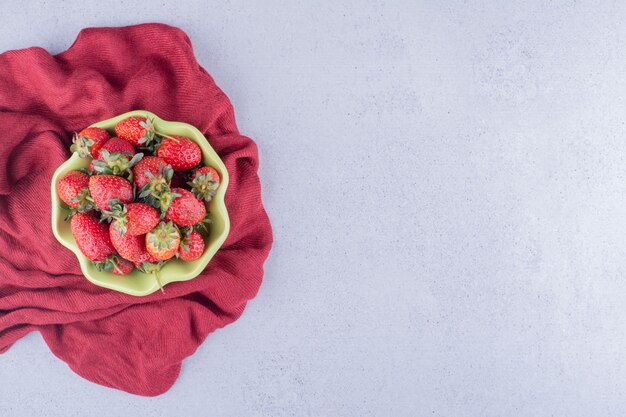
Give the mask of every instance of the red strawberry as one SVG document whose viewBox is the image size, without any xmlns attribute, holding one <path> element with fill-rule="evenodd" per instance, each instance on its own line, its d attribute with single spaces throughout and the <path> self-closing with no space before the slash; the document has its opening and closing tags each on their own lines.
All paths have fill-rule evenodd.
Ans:
<svg viewBox="0 0 626 417">
<path fill-rule="evenodd" d="M 71 230 L 77 244 L 82 253 L 89 259 L 93 261 L 103 261 L 110 255 L 116 252 L 112 244 L 109 234 L 109 227 L 106 223 L 102 223 L 95 217 L 91 215 L 82 213 L 77 213 L 72 217 L 71 224 Z"/>
<path fill-rule="evenodd" d="M 133 180 L 139 195 L 139 199 L 158 209 L 163 213 L 167 210 L 176 194 L 171 193 L 170 184 L 174 173 L 170 165 L 166 164 L 162 159 L 158 157 L 148 156 L 139 161 L 133 169 Z"/>
<path fill-rule="evenodd" d="M 135 265 L 131 262 L 122 258 L 117 258 L 115 262 L 116 264 L 113 268 L 111 272 L 116 275 L 121 276 L 126 275 L 133 271 Z"/>
<path fill-rule="evenodd" d="M 201 162 L 202 154 L 200 147 L 197 144 L 186 137 L 180 136 L 171 136 L 163 138 L 157 151 L 157 156 L 163 158 L 167 163 L 171 165 L 174 171 L 186 171 L 196 166 Z"/>
<path fill-rule="evenodd" d="M 192 180 L 189 184 L 192 192 L 198 199 L 209 201 L 214 197 L 220 184 L 220 177 L 217 171 L 213 167 L 204 166 L 193 173 Z"/>
<path fill-rule="evenodd" d="M 193 261 L 199 258 L 202 254 L 204 250 L 205 244 L 202 235 L 193 229 L 189 229 L 188 233 L 182 238 L 178 251 L 179 258 L 185 261 Z"/>
<path fill-rule="evenodd" d="M 89 181 L 89 189 L 93 200 L 96 206 L 101 210 L 110 210 L 110 199 L 117 199 L 123 203 L 129 203 L 133 201 L 134 195 L 132 186 L 128 180 L 114 175 L 93 175 Z"/>
<path fill-rule="evenodd" d="M 80 204 L 81 211 L 85 212 L 93 208 L 93 204 L 89 200 L 89 192 L 87 188 L 89 183 L 89 176 L 83 172 L 77 171 L 71 171 L 58 181 L 57 186 L 59 196 L 62 201 L 72 208 L 79 209 Z"/>
<path fill-rule="evenodd" d="M 150 174 L 154 177 L 161 175 L 166 171 L 167 163 L 161 158 L 153 156 L 146 156 L 133 167 L 133 181 L 137 189 L 140 190 L 151 182 Z M 171 178 L 165 182 L 167 186 L 170 184 Z"/>
<path fill-rule="evenodd" d="M 111 218 L 116 220 L 117 226 L 121 233 L 127 233 L 134 236 L 145 234 L 154 228 L 160 221 L 160 216 L 158 211 L 152 206 L 142 203 L 131 203 L 126 205 L 118 201 L 111 200 L 111 211 L 104 212 L 105 218 Z"/>
<path fill-rule="evenodd" d="M 100 148 L 109 140 L 110 136 L 106 130 L 95 127 L 89 127 L 74 135 L 73 143 L 69 149 L 73 152 L 77 152 L 80 157 L 92 156 L 93 158 L 97 158 Z"/>
<path fill-rule="evenodd" d="M 100 150 L 98 157 L 92 160 L 89 167 L 90 171 L 98 171 L 98 173 L 114 173 L 116 176 L 132 167 L 130 162 L 136 154 L 135 148 L 128 142 L 116 137 L 113 137 L 104 144 Z M 105 172 L 106 168 L 110 168 L 110 172 Z"/>
<path fill-rule="evenodd" d="M 129 142 L 134 146 L 144 146 L 149 145 L 154 138 L 155 134 L 154 129 L 152 125 L 152 121 L 144 117 L 139 117 L 133 116 L 120 121 L 115 127 L 115 131 L 118 137 Z"/>
<path fill-rule="evenodd" d="M 134 236 L 127 233 L 120 233 L 117 223 L 117 221 L 112 221 L 109 233 L 112 244 L 121 257 L 132 262 L 136 262 L 139 261 L 143 253 L 146 252 L 145 243 L 145 236 Z"/>
<path fill-rule="evenodd" d="M 166 223 L 164 222 L 159 223 L 153 230 L 146 234 L 145 239 L 147 251 L 155 258 L 161 260 L 166 260 L 172 258 L 177 253 L 180 242 L 180 233 L 171 221 Z"/>
<path fill-rule="evenodd" d="M 103 150 L 107 150 L 108 154 L 119 153 L 127 153 L 132 156 L 136 154 L 135 148 L 128 142 L 117 137 L 112 137 L 99 149 Z M 104 160 L 100 154 L 93 160 Z"/>
<path fill-rule="evenodd" d="M 147 250 L 145 244 L 145 237 L 142 236 L 142 243 L 143 251 L 139 257 L 137 261 L 133 262 L 138 269 L 143 270 L 142 265 L 146 263 L 151 264 L 156 264 L 160 262 L 160 260 L 151 255 Z"/>
<path fill-rule="evenodd" d="M 171 220 L 176 224 L 180 226 L 191 226 L 195 225 L 203 220 L 206 214 L 206 209 L 205 204 L 196 198 L 190 191 L 180 188 L 175 188 L 171 191 L 181 196 L 175 198 L 166 213 L 166 217 Z"/>
<path fill-rule="evenodd" d="M 219 174 L 215 168 L 207 166 L 203 166 L 194 172 L 192 176 L 192 181 L 196 179 L 198 176 L 203 175 L 207 176 L 209 180 L 215 182 L 219 185 L 220 181 L 220 177 Z"/>
<path fill-rule="evenodd" d="M 134 156 L 136 152 L 134 147 L 127 141 L 121 139 L 117 137 L 112 137 L 103 145 L 101 149 L 105 149 L 111 154 L 118 152 L 122 153 L 126 152 Z M 102 159 L 101 157 L 96 159 Z"/>
</svg>

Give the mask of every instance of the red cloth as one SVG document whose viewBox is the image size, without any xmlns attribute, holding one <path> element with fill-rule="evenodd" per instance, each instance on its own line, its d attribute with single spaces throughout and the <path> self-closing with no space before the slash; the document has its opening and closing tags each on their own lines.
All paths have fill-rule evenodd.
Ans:
<svg viewBox="0 0 626 417">
<path fill-rule="evenodd" d="M 195 59 L 189 38 L 179 29 L 159 24 L 147 24 L 130 27 L 84 29 L 68 51 L 54 56 L 37 47 L 0 54 L 0 124 L 3 128 L 0 138 L 0 353 L 31 331 L 38 330 L 54 354 L 67 363 L 73 371 L 90 381 L 136 394 L 150 396 L 161 394 L 171 387 L 179 374 L 182 360 L 193 353 L 210 332 L 235 320 L 242 314 L 247 301 L 256 295 L 262 279 L 264 262 L 272 244 L 271 226 L 261 203 L 257 148 L 252 140 L 238 133 L 230 101 Z M 200 276 L 190 281 L 168 285 L 164 294 L 158 292 L 146 297 L 134 297 L 95 286 L 83 278 L 76 257 L 56 241 L 51 230 L 50 180 L 54 170 L 68 158 L 72 132 L 133 109 L 146 109 L 165 119 L 190 123 L 201 130 L 223 160 L 231 177 L 226 200 L 232 226 L 228 239 Z"/>
</svg>

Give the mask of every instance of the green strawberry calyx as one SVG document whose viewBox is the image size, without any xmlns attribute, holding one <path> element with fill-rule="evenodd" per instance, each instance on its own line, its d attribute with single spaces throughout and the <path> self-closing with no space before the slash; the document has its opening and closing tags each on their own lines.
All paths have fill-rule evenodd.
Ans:
<svg viewBox="0 0 626 417">
<path fill-rule="evenodd" d="M 100 221 L 104 221 L 111 222 L 112 220 L 116 220 L 116 226 L 120 236 L 127 232 L 127 224 L 128 220 L 127 215 L 127 206 L 118 199 L 109 199 L 110 210 L 102 210 L 102 216 Z"/>
<path fill-rule="evenodd" d="M 179 247 L 183 249 L 185 251 L 189 251 L 189 243 L 191 234 L 194 229 L 193 227 L 179 227 L 180 235 L 181 236 L 180 241 Z M 178 258 L 179 257 L 179 253 L 177 252 L 175 256 Z"/>
<path fill-rule="evenodd" d="M 88 187 L 85 187 L 70 201 L 78 203 L 77 210 L 82 213 L 85 213 L 92 210 L 96 208 L 96 207 L 92 198 Z"/>
<path fill-rule="evenodd" d="M 105 149 L 100 150 L 100 154 L 104 160 L 93 160 L 94 170 L 99 174 L 104 174 L 121 176 L 125 176 L 132 182 L 132 173 L 131 168 L 135 166 L 143 157 L 144 153 L 138 153 L 133 156 L 127 152 L 118 152 L 110 153 Z"/>
<path fill-rule="evenodd" d="M 136 267 L 140 271 L 147 274 L 153 274 L 162 293 L 164 293 L 163 285 L 160 279 L 160 275 L 159 273 L 162 267 L 165 263 L 165 261 L 160 261 L 156 263 L 144 262 Z"/>
<path fill-rule="evenodd" d="M 160 210 L 161 214 L 161 220 L 165 217 L 166 212 L 173 203 L 176 198 L 181 197 L 181 194 L 170 191 L 161 195 L 158 201 L 159 205 L 158 209 Z"/>
<path fill-rule="evenodd" d="M 137 266 L 137 269 L 141 271 L 142 272 L 150 274 L 150 273 L 154 273 L 160 271 L 160 270 L 165 263 L 164 261 L 160 261 L 156 263 L 151 263 L 146 261 Z"/>
<path fill-rule="evenodd" d="M 105 260 L 93 262 L 95 267 L 99 271 L 103 271 L 110 272 L 115 270 L 121 274 L 123 271 L 119 268 L 118 264 L 119 256 L 114 254 L 107 257 Z"/>
<path fill-rule="evenodd" d="M 191 188 L 191 192 L 199 199 L 207 202 L 211 201 L 216 194 L 219 184 L 214 178 L 211 172 L 204 174 L 198 173 L 192 181 L 188 182 L 188 184 Z"/>
<path fill-rule="evenodd" d="M 149 146 L 154 139 L 155 138 L 154 119 L 146 116 L 146 120 L 140 122 L 140 126 L 144 129 L 144 135 L 138 141 L 139 145 Z"/>
<path fill-rule="evenodd" d="M 91 146 L 95 143 L 94 140 L 88 138 L 83 136 L 79 136 L 78 132 L 73 134 L 73 143 L 70 148 L 71 152 L 76 152 L 82 159 L 88 156 L 92 156 L 91 150 Z"/>
<path fill-rule="evenodd" d="M 213 223 L 213 222 L 210 216 L 210 213 L 207 212 L 207 213 L 203 219 L 192 227 L 194 229 L 201 233 L 205 233 L 205 234 L 209 232 L 209 225 Z"/>
<path fill-rule="evenodd" d="M 145 173 L 149 180 L 147 184 L 141 189 L 138 197 L 140 201 L 142 201 L 154 207 L 159 210 L 161 214 L 161 218 L 163 219 L 167 210 L 173 202 L 175 198 L 180 196 L 180 194 L 172 192 L 168 184 L 169 184 L 173 176 L 174 172 L 170 165 L 164 166 L 166 167 L 160 166 L 156 176 L 150 171 L 146 169 Z"/>
<path fill-rule="evenodd" d="M 145 130 L 144 136 L 139 139 L 138 142 L 142 147 L 142 148 L 150 151 L 153 153 L 158 149 L 161 143 L 161 139 L 164 137 L 172 140 L 176 142 L 180 142 L 177 139 L 155 129 L 154 122 L 154 118 L 147 115 L 146 114 L 145 121 L 140 122 L 140 126 Z"/>
<path fill-rule="evenodd" d="M 155 246 L 159 251 L 167 249 L 171 249 L 174 241 L 180 238 L 180 233 L 177 227 L 173 223 L 172 221 L 166 222 L 161 221 L 155 228 L 148 233 L 148 242 Z"/>
<path fill-rule="evenodd" d="M 70 200 L 78 204 L 76 208 L 71 207 L 67 206 L 68 214 L 65 219 L 67 221 L 71 219 L 76 213 L 86 213 L 96 209 L 94 202 L 90 194 L 88 186 L 80 190 L 78 194 Z"/>
</svg>

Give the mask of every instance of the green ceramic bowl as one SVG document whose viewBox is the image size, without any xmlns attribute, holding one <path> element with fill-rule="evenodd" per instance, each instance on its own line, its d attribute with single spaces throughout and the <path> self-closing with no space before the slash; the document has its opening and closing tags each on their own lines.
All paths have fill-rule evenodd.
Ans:
<svg viewBox="0 0 626 417">
<path fill-rule="evenodd" d="M 200 146 L 203 156 L 202 164 L 215 167 L 221 178 L 221 183 L 214 198 L 207 205 L 207 210 L 210 214 L 212 221 L 209 234 L 205 240 L 205 251 L 200 258 L 192 262 L 177 260 L 169 261 L 160 271 L 160 279 L 164 286 L 173 282 L 191 280 L 200 274 L 223 243 L 229 232 L 230 224 L 224 198 L 229 181 L 229 177 L 224 164 L 217 154 L 200 131 L 189 124 L 166 121 L 147 111 L 136 110 L 91 125 L 105 129 L 114 137 L 114 127 L 119 121 L 130 116 L 153 117 L 155 129 L 167 135 L 181 135 L 189 138 Z M 63 221 L 68 212 L 62 208 L 62 202 L 58 196 L 57 189 L 57 181 L 70 171 L 88 167 L 92 158 L 81 158 L 75 153 L 56 170 L 53 176 L 51 186 L 52 214 L 52 229 L 57 241 L 75 253 L 85 277 L 96 285 L 135 296 L 146 296 L 160 289 L 154 276 L 135 270 L 126 276 L 117 276 L 109 272 L 98 271 L 91 262 L 80 251 L 72 235 L 69 222 Z"/>
</svg>

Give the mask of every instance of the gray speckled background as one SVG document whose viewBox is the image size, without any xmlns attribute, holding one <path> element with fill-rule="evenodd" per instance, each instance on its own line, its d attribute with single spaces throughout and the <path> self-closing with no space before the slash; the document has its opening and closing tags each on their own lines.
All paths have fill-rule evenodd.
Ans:
<svg viewBox="0 0 626 417">
<path fill-rule="evenodd" d="M 114 6 L 91 0 L 68 4 L 4 0 L 0 12 L 0 51 L 38 45 L 57 53 L 69 47 L 81 27 L 159 21 L 181 26 L 191 37 L 199 60 L 233 101 L 241 131 L 259 143 L 264 199 L 274 227 L 275 241 L 261 291 L 238 322 L 211 335 L 194 356 L 186 361 L 176 386 L 158 398 L 140 398 L 85 382 L 52 355 L 38 334 L 30 334 L 0 358 L 0 416 L 122 416 L 462 416 L 623 416 L 626 412 L 626 180 L 626 4 L 614 1 L 424 2 L 415 1 L 287 2 L 118 1 Z"/>
</svg>

